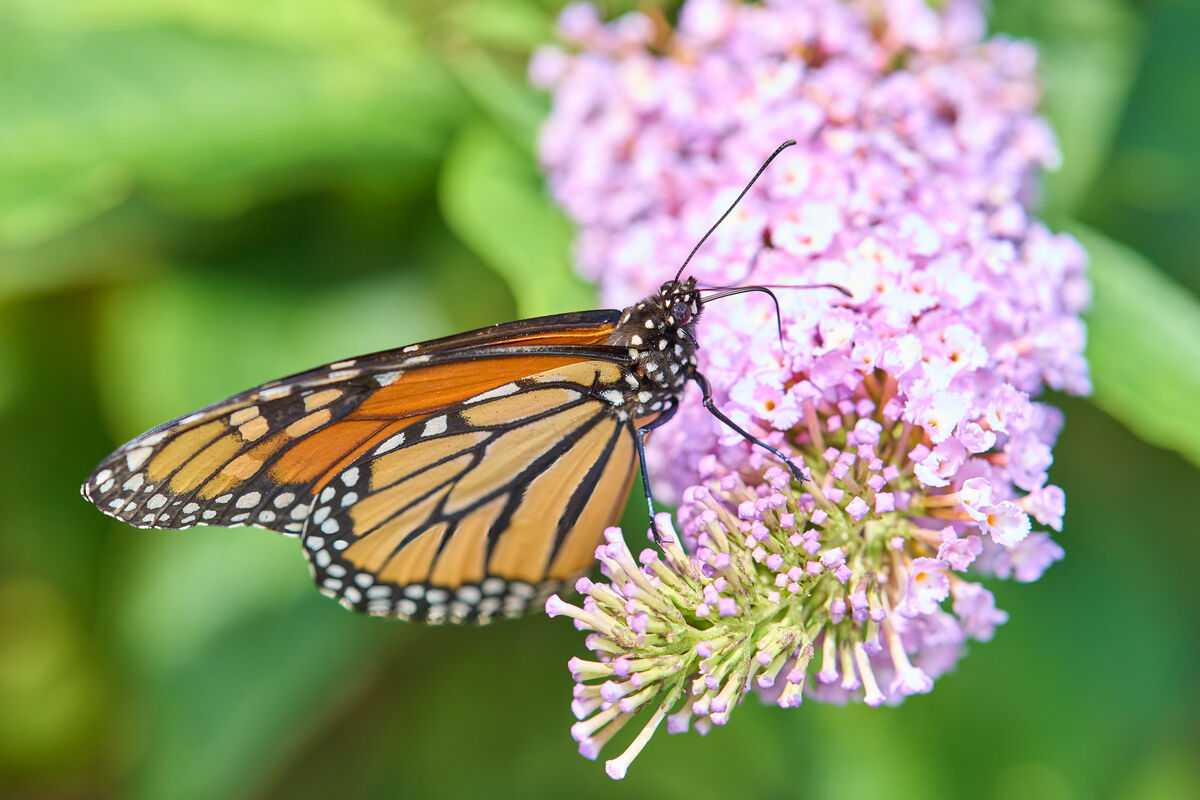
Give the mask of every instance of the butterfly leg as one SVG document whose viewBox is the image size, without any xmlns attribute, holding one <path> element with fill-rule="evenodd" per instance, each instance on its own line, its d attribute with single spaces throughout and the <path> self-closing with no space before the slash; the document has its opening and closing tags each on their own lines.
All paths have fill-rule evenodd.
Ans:
<svg viewBox="0 0 1200 800">
<path fill-rule="evenodd" d="M 645 497 L 647 504 L 651 525 L 654 525 L 655 512 L 648 474 L 644 445 L 645 439 L 649 432 L 670 420 L 678 409 L 678 402 L 672 402 L 656 419 L 649 424 L 637 429 L 635 435 L 635 442 Z"/>
<path fill-rule="evenodd" d="M 703 404 L 707 410 L 725 425 L 743 437 L 747 441 L 768 451 L 786 464 L 797 481 L 807 481 L 812 480 L 807 471 L 797 466 L 784 453 L 759 439 L 743 429 L 718 409 L 716 408 L 707 379 L 696 371 L 692 377 L 703 393 Z"/>
</svg>

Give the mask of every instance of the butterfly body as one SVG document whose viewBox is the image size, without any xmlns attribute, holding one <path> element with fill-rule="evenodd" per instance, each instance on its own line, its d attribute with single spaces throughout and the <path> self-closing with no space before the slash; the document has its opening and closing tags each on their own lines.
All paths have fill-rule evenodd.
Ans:
<svg viewBox="0 0 1200 800">
<path fill-rule="evenodd" d="M 153 429 L 118 449 L 99 465 L 82 487 L 83 496 L 107 514 L 137 527 L 177 529 L 201 525 L 252 525 L 300 538 L 319 589 L 347 606 L 367 613 L 436 622 L 486 622 L 498 616 L 516 616 L 587 571 L 604 529 L 619 517 L 630 485 L 641 440 L 649 429 L 671 417 L 686 381 L 695 377 L 696 327 L 702 304 L 693 279 L 666 282 L 659 292 L 622 311 L 595 311 L 525 320 L 338 362 L 259 386 Z"/>
</svg>

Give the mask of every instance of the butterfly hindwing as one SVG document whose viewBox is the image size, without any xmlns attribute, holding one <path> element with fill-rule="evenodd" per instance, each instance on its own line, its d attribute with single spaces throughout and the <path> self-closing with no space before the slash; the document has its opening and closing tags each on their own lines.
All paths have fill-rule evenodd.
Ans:
<svg viewBox="0 0 1200 800">
<path fill-rule="evenodd" d="M 587 571 L 604 529 L 618 518 L 634 472 L 634 432 L 629 420 L 620 420 L 600 392 L 621 378 L 618 366 L 595 360 L 548 370 L 476 395 L 386 440 L 321 487 L 302 539 L 319 587 L 346 605 L 370 613 L 440 621 L 486 621 L 496 615 L 520 615 L 528 605 Z"/>
</svg>

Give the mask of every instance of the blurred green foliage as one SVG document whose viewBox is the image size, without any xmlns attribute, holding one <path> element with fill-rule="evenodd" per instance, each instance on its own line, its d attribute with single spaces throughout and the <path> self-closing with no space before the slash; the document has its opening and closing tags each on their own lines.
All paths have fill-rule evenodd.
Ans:
<svg viewBox="0 0 1200 800">
<path fill-rule="evenodd" d="M 551 36 L 554 5 L 533 0 L 7 0 L 0 10 L 0 794 L 15 797 L 249 798 L 483 796 L 592 797 L 617 790 L 597 766 L 578 757 L 570 737 L 568 657 L 583 649 L 571 626 L 536 618 L 476 630 L 428 629 L 350 615 L 313 592 L 296 543 L 258 530 L 147 533 L 110 522 L 78 499 L 78 483 L 110 448 L 154 424 L 260 381 L 329 360 L 515 317 L 591 306 L 593 295 L 569 270 L 569 227 L 545 197 L 531 148 L 546 103 L 522 78 L 528 49 Z M 1177 452 L 1199 462 L 1197 256 L 1200 251 L 1200 104 L 1200 7 L 1188 0 L 995 0 L 995 28 L 1041 42 L 1049 114 L 1062 138 L 1067 164 L 1046 182 L 1045 216 L 1080 234 L 1093 253 L 1095 402 L 1061 398 L 1068 419 L 1053 476 L 1067 491 L 1066 559 L 1037 584 L 994 586 L 1012 620 L 927 696 L 895 709 L 831 708 L 812 703 L 790 713 L 749 703 L 710 737 L 660 737 L 618 790 L 661 797 L 796 796 L 1160 798 L 1200 797 L 1199 603 L 1191 570 L 1200 560 L 1192 506 L 1197 472 Z"/>
</svg>

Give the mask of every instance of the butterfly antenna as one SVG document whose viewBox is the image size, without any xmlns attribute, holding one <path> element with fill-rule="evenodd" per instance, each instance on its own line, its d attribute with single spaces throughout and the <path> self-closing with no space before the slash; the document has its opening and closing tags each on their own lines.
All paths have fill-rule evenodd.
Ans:
<svg viewBox="0 0 1200 800">
<path fill-rule="evenodd" d="M 777 328 L 781 345 L 782 347 L 783 341 L 781 314 L 779 303 L 777 298 L 773 292 L 768 288 L 764 286 L 750 286 L 744 287 L 732 288 L 722 291 L 718 294 L 702 298 L 702 304 L 706 306 L 709 302 L 726 297 L 749 292 L 756 292 L 765 294 L 770 297 L 774 305 L 777 321 Z"/>
<path fill-rule="evenodd" d="M 781 313 L 778 299 L 771 289 L 820 289 L 825 288 L 837 290 L 847 297 L 851 297 L 852 293 L 847 289 L 837 284 L 825 283 L 818 284 L 790 285 L 758 285 L 742 287 L 702 287 L 699 291 L 717 291 L 717 294 L 702 298 L 702 303 L 706 304 L 715 300 L 734 295 L 750 292 L 756 292 L 763 293 L 769 296 L 774 304 L 777 321 L 777 327 L 781 348 L 783 345 Z"/>
<path fill-rule="evenodd" d="M 679 269 L 674 279 L 678 281 L 683 272 L 696 253 L 712 234 L 736 207 L 775 158 L 785 149 L 796 144 L 796 140 L 788 140 L 783 143 L 768 157 L 729 207 L 701 238 L 689 254 Z"/>
</svg>

